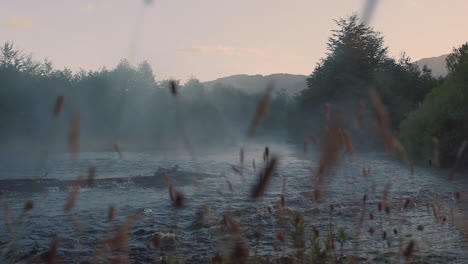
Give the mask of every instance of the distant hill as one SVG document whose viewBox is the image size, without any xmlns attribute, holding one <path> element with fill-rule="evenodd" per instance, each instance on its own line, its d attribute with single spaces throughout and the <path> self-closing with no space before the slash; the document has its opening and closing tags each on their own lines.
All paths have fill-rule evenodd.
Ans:
<svg viewBox="0 0 468 264">
<path fill-rule="evenodd" d="M 432 70 L 432 74 L 436 77 L 442 76 L 446 76 L 448 72 L 445 61 L 448 55 L 442 55 L 437 57 L 423 58 L 413 63 L 417 64 L 421 69 L 426 64 L 428 68 Z"/>
<path fill-rule="evenodd" d="M 204 82 L 204 86 L 210 89 L 216 84 L 218 83 L 226 85 L 230 85 L 236 88 L 241 89 L 247 92 L 252 93 L 256 93 L 263 92 L 270 81 L 274 80 L 275 86 L 275 90 L 286 89 L 287 94 L 294 95 L 307 87 L 306 82 L 308 76 L 304 75 L 282 74 L 273 74 L 264 76 L 262 75 L 250 75 L 242 74 L 240 75 L 236 75 L 220 78 L 212 81 Z"/>
<path fill-rule="evenodd" d="M 249 93 L 258 93 L 263 92 L 265 88 L 271 80 L 275 80 L 275 89 L 279 90 L 284 88 L 289 95 L 294 95 L 307 88 L 306 79 L 310 76 L 279 73 L 277 74 L 265 75 L 250 75 L 244 74 L 228 76 L 211 81 L 203 82 L 204 86 L 210 90 L 214 85 L 218 83 L 226 85 L 230 85 L 234 87 L 245 91 Z M 421 68 L 425 65 L 432 70 L 432 74 L 436 77 L 442 76 L 446 76 L 448 72 L 446 67 L 445 60 L 448 55 L 442 55 L 437 57 L 424 58 L 414 62 L 416 64 Z"/>
</svg>

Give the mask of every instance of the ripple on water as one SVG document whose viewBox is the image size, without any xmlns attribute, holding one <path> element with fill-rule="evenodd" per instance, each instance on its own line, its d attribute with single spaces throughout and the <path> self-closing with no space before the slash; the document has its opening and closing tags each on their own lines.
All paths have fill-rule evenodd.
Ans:
<svg viewBox="0 0 468 264">
<path fill-rule="evenodd" d="M 13 219 L 18 220 L 27 200 L 35 200 L 35 209 L 18 244 L 21 248 L 21 255 L 30 259 L 45 252 L 51 242 L 51 237 L 57 235 L 60 241 L 60 256 L 63 261 L 68 262 L 91 255 L 96 251 L 102 241 L 124 223 L 126 216 L 137 213 L 142 217 L 130 231 L 130 257 L 133 262 L 144 263 L 156 259 L 162 259 L 178 245 L 178 255 L 194 262 L 207 260 L 220 250 L 220 244 L 229 237 L 229 232 L 223 227 L 222 216 L 229 211 L 241 224 L 241 229 L 248 239 L 251 247 L 255 247 L 255 231 L 261 231 L 263 235 L 258 250 L 260 255 L 275 256 L 276 231 L 283 228 L 289 239 L 293 228 L 290 220 L 278 221 L 275 207 L 280 200 L 284 176 L 286 180 L 286 206 L 304 216 L 306 227 L 305 234 L 310 234 L 313 227 L 318 228 L 322 235 L 326 234 L 330 222 L 335 229 L 342 227 L 360 244 L 346 243 L 345 251 L 352 254 L 357 246 L 357 254 L 365 261 L 382 263 L 395 256 L 392 252 L 398 251 L 400 238 L 405 246 L 412 238 L 417 242 L 418 250 L 416 256 L 417 261 L 431 263 L 468 263 L 468 249 L 461 239 L 456 229 L 447 222 L 435 221 L 432 209 L 428 210 L 427 204 L 437 204 L 439 214 L 447 215 L 449 210 L 456 205 L 453 192 L 468 187 L 467 182 L 448 183 L 443 173 L 418 168 L 416 175 L 411 176 L 409 170 L 397 162 L 388 160 L 386 155 L 375 154 L 355 155 L 353 160 L 344 159 L 327 180 L 327 203 L 317 204 L 310 201 L 310 193 L 315 180 L 308 167 L 316 167 L 318 162 L 315 154 L 310 153 L 311 161 L 306 159 L 287 146 L 272 148 L 281 154 L 279 175 L 273 177 L 264 197 L 255 201 L 250 196 L 251 187 L 259 175 L 254 175 L 249 162 L 242 178 L 232 171 L 231 164 L 239 165 L 238 149 L 228 153 L 203 155 L 194 160 L 186 155 L 167 157 L 150 153 L 126 153 L 124 160 L 117 160 L 114 153 L 84 153 L 76 163 L 65 157 L 58 157 L 48 163 L 49 175 L 62 179 L 74 179 L 92 164 L 97 167 L 98 177 L 107 178 L 120 177 L 125 179 L 139 175 L 152 175 L 158 167 L 171 167 L 178 164 L 181 170 L 209 173 L 218 177 L 199 178 L 200 188 L 194 187 L 190 182 L 174 180 L 177 187 L 187 195 L 185 207 L 177 210 L 172 207 L 166 187 L 140 186 L 125 180 L 97 187 L 82 189 L 78 197 L 77 206 L 71 214 L 63 211 L 70 189 L 52 188 L 46 193 L 30 194 L 10 192 L 1 194 L 2 201 L 8 201 Z M 257 169 L 261 167 L 263 145 L 245 149 L 245 160 L 257 159 Z M 383 192 L 387 184 L 391 184 L 388 202 L 392 206 L 390 215 L 378 210 L 378 203 L 383 200 Z M 197 225 L 197 213 L 207 204 L 212 215 L 208 224 Z M 166 252 L 148 246 L 148 242 L 157 234 L 163 236 Z M 109 205 L 115 205 L 117 217 L 115 221 L 109 222 L 107 217 Z M 13 236 L 4 229 L 0 229 L 0 241 L 10 241 Z M 24 169 L 15 171 L 10 165 L 4 173 L 11 175 L 24 175 Z M 401 208 L 401 202 L 408 198 L 412 200 L 407 209 Z M 362 174 L 363 167 L 371 167 L 370 175 L 366 177 Z M 79 222 L 83 229 L 78 229 L 72 218 Z M 364 215 L 365 221 L 359 226 L 360 215 Z M 233 190 L 228 189 L 227 178 L 232 183 Z M 6 249 L 6 243 L 0 243 L 0 251 Z M 333 214 L 330 215 L 329 203 L 333 204 Z M 0 221 L 0 226 L 5 226 L 3 216 Z M 374 228 L 375 232 L 370 235 L 369 228 Z M 423 230 L 418 230 L 419 225 L 425 226 Z M 366 203 L 362 200 L 366 194 Z M 383 231 L 387 234 L 383 240 Z"/>
</svg>

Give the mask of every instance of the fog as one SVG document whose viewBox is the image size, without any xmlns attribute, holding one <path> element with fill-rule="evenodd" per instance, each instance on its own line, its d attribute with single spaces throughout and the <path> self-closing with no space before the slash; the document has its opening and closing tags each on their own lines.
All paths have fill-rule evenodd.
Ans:
<svg viewBox="0 0 468 264">
<path fill-rule="evenodd" d="M 0 234 L 0 262 L 59 262 L 164 263 L 342 263 L 432 262 L 437 259 L 443 262 L 467 263 L 467 244 L 461 243 L 468 235 L 468 214 L 466 204 L 467 179 L 459 176 L 468 163 L 468 107 L 468 43 L 455 43 L 451 54 L 437 57 L 445 60 L 446 76 L 435 76 L 428 65 L 420 66 L 405 52 L 397 58 L 390 56 L 382 33 L 369 26 L 377 1 L 368 0 L 361 19 L 357 12 L 336 19 L 326 46 L 327 51 L 306 76 L 287 74 L 229 76 L 203 83 L 194 76 L 188 80 L 162 78 L 148 61 L 122 58 L 116 67 L 74 71 L 56 67 L 51 60 L 37 60 L 34 55 L 17 48 L 12 40 L 0 45 L 0 195 L 3 205 Z M 244 54 L 242 50 L 217 46 L 215 50 L 225 55 Z M 185 51 L 210 52 L 211 48 L 200 46 Z M 245 50 L 250 54 L 262 54 L 259 50 Z M 336 251 L 335 242 L 340 244 L 340 252 Z"/>
<path fill-rule="evenodd" d="M 112 149 L 115 142 L 124 150 L 163 150 L 169 148 L 192 148 L 239 145 L 246 139 L 248 126 L 255 113 L 257 105 L 263 94 L 253 94 L 222 84 L 217 84 L 209 90 L 194 77 L 183 84 L 174 79 L 176 94 L 171 93 L 170 80 L 158 80 L 147 61 L 132 67 L 125 59 L 114 69 L 102 69 L 98 71 L 83 71 L 76 73 L 66 70 L 57 70 L 48 62 L 36 62 L 23 54 L 7 54 L 17 52 L 12 43 L 5 43 L 2 72 L 2 125 L 0 141 L 3 150 L 12 149 L 29 151 L 52 147 L 54 151 L 68 151 L 68 139 L 73 118 L 79 118 L 79 151 L 99 151 Z M 280 116 L 288 111 L 288 95 L 277 92 L 272 95 L 271 110 Z M 279 121 L 269 119 L 258 128 L 257 136 L 262 137 L 282 134 L 285 128 L 273 123 Z M 54 108 L 59 95 L 64 97 L 63 107 L 58 115 L 54 115 Z M 7 62 L 9 55 L 16 57 Z"/>
</svg>

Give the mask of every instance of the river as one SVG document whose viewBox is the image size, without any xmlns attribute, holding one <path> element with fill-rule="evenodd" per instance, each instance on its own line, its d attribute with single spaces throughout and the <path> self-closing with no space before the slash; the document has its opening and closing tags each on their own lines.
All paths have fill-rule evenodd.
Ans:
<svg viewBox="0 0 468 264">
<path fill-rule="evenodd" d="M 455 182 L 447 181 L 448 171 L 416 167 L 414 175 L 399 160 L 393 160 L 383 153 L 356 153 L 353 157 L 343 156 L 328 178 L 325 197 L 322 203 L 311 202 L 310 192 L 314 187 L 314 178 L 309 168 L 318 166 L 320 154 L 311 144 L 307 153 L 295 146 L 284 144 L 252 144 L 244 148 L 244 172 L 241 176 L 232 169 L 232 165 L 240 166 L 239 147 L 206 151 L 192 156 L 184 152 L 124 152 L 121 160 L 115 152 L 97 152 L 81 153 L 76 160 L 65 154 L 54 154 L 49 157 L 45 167 L 47 178 L 70 180 L 86 174 L 89 166 L 95 166 L 97 178 L 124 178 L 151 175 L 160 168 L 172 168 L 177 165 L 179 171 L 210 174 L 198 179 L 198 187 L 190 181 L 178 181 L 174 178 L 174 186 L 185 194 L 184 208 L 173 208 L 166 184 L 134 185 L 131 180 L 104 184 L 80 189 L 75 208 L 66 213 L 64 209 L 72 188 L 51 188 L 44 192 L 24 192 L 12 189 L 0 194 L 0 200 L 8 205 L 15 232 L 8 232 L 3 211 L 0 221 L 0 252 L 19 261 L 37 260 L 46 251 L 54 237 L 59 241 L 59 259 L 66 263 L 90 260 L 90 256 L 96 253 L 104 238 L 118 228 L 128 216 L 136 213 L 141 217 L 130 230 L 130 260 L 136 263 L 151 263 L 172 254 L 189 262 L 207 262 L 228 243 L 230 235 L 222 225 L 223 214 L 229 211 L 241 223 L 241 234 L 248 241 L 251 257 L 255 254 L 271 259 L 293 249 L 285 248 L 275 252 L 277 230 L 284 230 L 289 241 L 292 230 L 291 220 L 278 221 L 274 207 L 280 201 L 283 182 L 286 178 L 285 204 L 288 208 L 301 214 L 306 222 L 306 237 L 308 242 L 312 227 L 318 228 L 322 237 L 327 232 L 330 222 L 335 230 L 341 226 L 352 239 L 344 245 L 344 253 L 357 255 L 362 263 L 383 263 L 395 257 L 401 243 L 404 248 L 412 239 L 417 243 L 413 259 L 428 263 L 468 263 L 468 246 L 450 220 L 448 211 L 452 208 L 461 213 L 467 209 L 457 203 L 454 192 L 466 190 L 468 183 L 461 173 Z M 0 163 L 0 179 L 29 178 L 33 175 L 35 159 L 30 156 L 1 154 Z M 270 153 L 279 157 L 278 173 L 272 177 L 263 197 L 255 200 L 251 198 L 251 191 L 259 176 L 253 169 L 252 160 L 256 161 L 257 172 L 264 166 L 263 153 L 265 145 L 269 145 Z M 197 225 L 197 213 L 203 209 L 206 204 L 213 218 L 209 224 Z M 387 187 L 391 212 L 379 211 L 378 204 L 382 200 Z M 164 237 L 162 250 L 155 248 L 150 242 L 157 233 Z M 108 211 L 110 204 L 116 207 L 116 221 L 108 221 Z M 22 216 L 25 204 L 30 200 L 34 201 L 34 210 Z M 433 203 L 438 209 L 438 222 L 434 218 Z M 260 231 L 263 235 L 256 244 L 255 231 Z M 361 225 L 359 219 L 364 208 L 367 212 Z M 363 168 L 370 168 L 369 176 L 363 176 Z M 408 208 L 402 208 L 402 203 L 409 198 Z M 334 209 L 330 215 L 330 203 Z M 367 195 L 365 206 L 362 200 Z M 340 255 L 338 245 L 336 255 Z"/>
</svg>

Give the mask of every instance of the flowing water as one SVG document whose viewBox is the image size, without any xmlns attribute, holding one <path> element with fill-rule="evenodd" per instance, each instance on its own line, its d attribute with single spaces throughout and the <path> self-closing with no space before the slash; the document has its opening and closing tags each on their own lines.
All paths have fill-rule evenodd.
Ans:
<svg viewBox="0 0 468 264">
<path fill-rule="evenodd" d="M 13 189 L 0 192 L 0 201 L 8 203 L 16 232 L 8 232 L 3 213 L 0 222 L 0 252 L 16 261 L 27 261 L 46 252 L 53 239 L 59 240 L 59 258 L 66 263 L 90 261 L 90 256 L 98 251 L 104 238 L 116 230 L 128 216 L 137 213 L 142 217 L 130 228 L 130 259 L 136 263 L 151 263 L 171 255 L 189 262 L 205 263 L 228 245 L 230 236 L 222 224 L 223 214 L 229 211 L 241 222 L 241 229 L 249 244 L 251 255 L 257 254 L 272 259 L 293 249 L 286 246 L 275 252 L 276 232 L 281 229 L 286 232 L 290 246 L 291 220 L 278 221 L 275 206 L 280 200 L 283 180 L 286 179 L 286 206 L 292 210 L 300 212 L 306 223 L 306 241 L 310 236 L 312 227 L 317 228 L 323 238 L 331 223 L 334 230 L 342 226 L 353 240 L 344 244 L 344 253 L 357 255 L 363 263 L 382 263 L 393 259 L 401 244 L 403 248 L 413 239 L 416 243 L 414 260 L 424 263 L 468 263 L 468 247 L 458 231 L 448 220 L 451 207 L 459 212 L 465 210 L 454 198 L 454 192 L 466 190 L 468 184 L 461 173 L 453 183 L 447 180 L 448 172 L 431 168 L 416 168 L 414 176 L 404 165 L 382 153 L 355 154 L 353 158 L 343 157 L 327 180 L 325 202 L 318 204 L 310 200 L 310 192 L 314 186 L 314 180 L 309 167 L 317 167 L 320 152 L 305 153 L 294 146 L 269 144 L 270 152 L 279 156 L 279 168 L 269 184 L 264 197 L 254 200 L 249 195 L 259 175 L 253 171 L 252 160 L 256 159 L 257 173 L 264 165 L 262 156 L 265 145 L 252 145 L 245 147 L 244 172 L 242 176 L 233 171 L 232 165 L 240 166 L 239 148 L 231 148 L 197 154 L 196 159 L 187 154 L 174 153 L 126 152 L 121 160 L 114 152 L 80 153 L 79 159 L 72 159 L 67 155 L 51 155 L 46 166 L 46 178 L 72 180 L 85 173 L 90 165 L 95 166 L 98 179 L 121 178 L 129 180 L 107 182 L 80 190 L 75 208 L 68 213 L 63 210 L 72 189 L 50 186 L 47 191 L 29 192 Z M 170 168 L 177 165 L 179 171 L 198 173 L 198 188 L 190 181 L 179 181 L 174 177 L 174 186 L 186 195 L 184 208 L 176 209 L 172 206 L 167 186 L 159 181 L 152 184 L 135 184 L 130 177 L 152 175 L 159 167 Z M 9 155 L 0 157 L 0 179 L 32 178 L 35 158 Z M 389 189 L 390 214 L 378 210 L 385 188 Z M 213 217 L 209 223 L 200 224 L 197 220 L 204 205 L 208 205 Z M 162 249 L 156 249 L 149 243 L 157 233 L 164 237 Z M 108 207 L 115 205 L 117 216 L 115 221 L 108 222 Z M 34 208 L 29 214 L 22 214 L 27 200 L 34 200 Z M 363 209 L 373 214 L 373 221 L 365 214 L 363 224 L 359 224 Z M 263 232 L 260 242 L 256 244 L 255 231 Z M 406 210 L 400 204 L 408 198 L 412 199 Z M 435 220 L 432 204 L 436 206 L 439 220 Z M 362 170 L 370 167 L 370 175 L 364 177 Z M 330 215 L 330 203 L 334 209 Z M 425 230 L 417 230 L 420 224 Z M 372 228 L 376 231 L 372 234 L 368 231 Z M 365 193 L 368 200 L 363 204 Z M 228 180 L 233 185 L 230 191 Z M 336 254 L 340 255 L 338 245 Z"/>
</svg>

